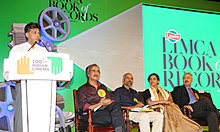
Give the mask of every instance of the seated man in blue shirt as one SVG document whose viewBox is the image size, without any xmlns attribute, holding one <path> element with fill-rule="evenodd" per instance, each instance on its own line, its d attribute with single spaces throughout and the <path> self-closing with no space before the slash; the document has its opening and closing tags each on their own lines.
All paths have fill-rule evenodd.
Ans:
<svg viewBox="0 0 220 132">
<path fill-rule="evenodd" d="M 123 84 L 122 87 L 117 88 L 114 92 L 114 97 L 116 101 L 120 102 L 120 103 L 122 107 L 127 109 L 140 108 L 144 106 L 144 105 L 142 102 L 138 101 L 138 96 L 137 91 L 132 88 L 133 82 L 133 76 L 131 73 L 127 73 L 123 75 L 123 81 L 122 79 Z M 162 132 L 163 122 L 163 114 L 162 114 L 158 112 L 129 112 L 129 117 L 132 121 L 137 122 L 139 123 L 140 129 L 141 132 L 150 132 L 150 122 L 153 122 L 153 125 L 152 132 Z"/>
<path fill-rule="evenodd" d="M 191 87 L 192 81 L 193 81 L 192 74 L 190 73 L 185 73 L 183 77 L 183 81 L 184 85 L 175 87 L 173 91 L 172 92 L 173 101 L 181 108 L 184 108 L 182 107 L 189 109 L 192 113 L 192 118 L 196 119 L 200 119 L 207 120 L 209 128 L 209 132 L 217 132 L 218 130 L 218 119 L 217 115 L 218 113 L 216 108 L 212 102 L 207 98 L 200 99 L 198 98 L 199 94 L 199 92 Z"/>
</svg>

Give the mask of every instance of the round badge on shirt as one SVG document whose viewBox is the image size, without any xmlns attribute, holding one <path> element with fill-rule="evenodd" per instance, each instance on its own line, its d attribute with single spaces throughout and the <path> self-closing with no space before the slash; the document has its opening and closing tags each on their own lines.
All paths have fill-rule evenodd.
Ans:
<svg viewBox="0 0 220 132">
<path fill-rule="evenodd" d="M 98 94 L 101 98 L 106 96 L 106 92 L 102 89 L 99 89 L 98 92 Z"/>
</svg>

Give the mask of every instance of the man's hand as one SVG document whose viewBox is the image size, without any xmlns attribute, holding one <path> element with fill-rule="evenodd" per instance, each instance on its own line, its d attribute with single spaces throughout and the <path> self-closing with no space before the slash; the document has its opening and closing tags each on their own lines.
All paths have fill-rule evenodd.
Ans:
<svg viewBox="0 0 220 132">
<path fill-rule="evenodd" d="M 193 110 L 192 106 L 188 105 L 186 105 L 183 107 L 189 109 L 192 113 L 193 111 Z"/>
<path fill-rule="evenodd" d="M 131 110 L 135 108 L 135 106 L 122 106 L 123 109 L 126 109 Z"/>
<path fill-rule="evenodd" d="M 100 102 L 101 105 L 107 105 L 111 104 L 112 100 L 111 102 L 111 99 L 105 98 L 105 97 L 101 99 Z"/>
<path fill-rule="evenodd" d="M 135 108 L 141 108 L 145 105 L 141 102 L 138 102 L 135 106 Z"/>
<path fill-rule="evenodd" d="M 169 101 L 163 100 L 161 103 L 161 104 L 170 105 L 172 103 Z"/>
</svg>

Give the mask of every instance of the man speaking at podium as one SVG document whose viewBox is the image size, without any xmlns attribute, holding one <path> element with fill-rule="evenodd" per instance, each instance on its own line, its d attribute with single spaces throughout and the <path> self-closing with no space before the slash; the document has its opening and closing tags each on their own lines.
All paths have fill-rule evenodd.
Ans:
<svg viewBox="0 0 220 132">
<path fill-rule="evenodd" d="M 44 47 L 42 47 L 37 44 L 40 40 L 40 25 L 39 25 L 36 23 L 31 22 L 27 24 L 24 29 L 26 40 L 27 38 L 27 42 L 17 45 L 16 45 L 10 50 L 13 51 L 26 51 L 43 52 L 47 52 L 47 49 Z M 14 117 L 15 115 L 14 126 L 14 131 L 17 132 L 23 132 L 22 123 L 22 110 L 21 105 L 22 107 L 21 95 L 22 97 L 21 90 L 21 85 L 19 82 L 16 86 L 16 91 L 15 106 L 15 110 Z"/>
<path fill-rule="evenodd" d="M 10 50 L 13 51 L 34 51 L 43 52 L 47 52 L 47 49 L 44 47 L 42 47 L 37 44 L 40 40 L 40 25 L 39 25 L 36 23 L 30 22 L 32 23 L 28 23 L 25 27 L 24 29 L 26 40 L 27 38 L 27 42 L 17 45 L 16 45 Z"/>
</svg>

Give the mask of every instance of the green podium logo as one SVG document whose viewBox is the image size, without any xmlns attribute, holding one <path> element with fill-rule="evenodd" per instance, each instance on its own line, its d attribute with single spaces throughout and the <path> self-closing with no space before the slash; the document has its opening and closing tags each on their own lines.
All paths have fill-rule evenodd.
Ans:
<svg viewBox="0 0 220 132">
<path fill-rule="evenodd" d="M 62 58 L 56 57 L 48 57 L 48 59 L 52 61 L 51 70 L 52 68 L 52 73 L 56 75 L 62 72 L 63 70 L 63 63 Z"/>
</svg>

